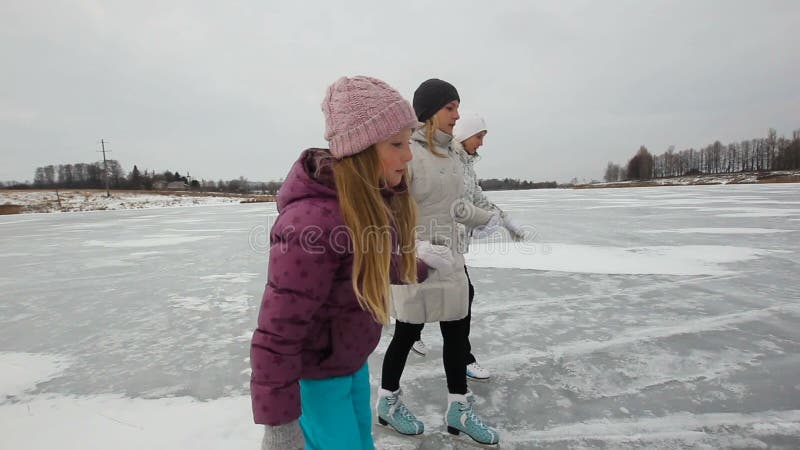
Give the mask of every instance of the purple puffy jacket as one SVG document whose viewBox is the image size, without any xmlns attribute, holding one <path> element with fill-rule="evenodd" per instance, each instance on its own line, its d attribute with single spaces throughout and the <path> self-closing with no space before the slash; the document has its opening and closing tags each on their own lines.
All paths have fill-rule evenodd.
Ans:
<svg viewBox="0 0 800 450">
<path fill-rule="evenodd" d="M 270 232 L 270 249 L 267 282 L 251 346 L 251 396 L 254 419 L 257 424 L 278 425 L 293 421 L 300 416 L 299 378 L 316 379 L 349 375 L 361 368 L 379 341 L 382 327 L 358 303 L 352 287 L 352 258 L 350 242 L 339 207 L 327 150 L 311 149 L 304 151 L 292 167 L 278 194 L 279 215 Z M 392 263 L 393 278 L 397 277 L 400 256 L 393 254 Z M 427 273 L 427 266 L 418 260 L 418 277 L 421 281 Z M 392 195 L 390 190 L 384 188 L 384 198 Z"/>
</svg>

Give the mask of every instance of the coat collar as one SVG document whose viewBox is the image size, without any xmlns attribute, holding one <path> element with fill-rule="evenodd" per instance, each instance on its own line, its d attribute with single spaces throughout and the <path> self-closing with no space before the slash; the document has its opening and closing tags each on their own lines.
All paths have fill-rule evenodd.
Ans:
<svg viewBox="0 0 800 450">
<path fill-rule="evenodd" d="M 453 136 L 436 129 L 434 132 L 433 139 L 434 144 L 438 147 L 452 151 L 451 147 L 451 143 L 454 142 Z M 411 139 L 422 143 L 427 146 L 426 128 L 424 126 L 417 129 L 412 135 Z"/>
</svg>

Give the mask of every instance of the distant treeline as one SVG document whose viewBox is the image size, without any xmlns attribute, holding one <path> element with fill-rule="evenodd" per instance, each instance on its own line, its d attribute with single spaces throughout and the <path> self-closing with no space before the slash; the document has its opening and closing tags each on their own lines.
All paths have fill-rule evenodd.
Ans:
<svg viewBox="0 0 800 450">
<path fill-rule="evenodd" d="M 717 141 L 701 149 L 688 149 L 677 152 L 671 145 L 662 155 L 652 155 L 645 146 L 641 146 L 634 156 L 623 166 L 609 162 L 605 171 L 604 179 L 608 182 L 627 180 L 642 180 L 690 175 L 709 174 L 725 174 L 741 172 L 792 170 L 800 170 L 800 129 L 794 131 L 791 139 L 777 136 L 776 130 L 770 128 L 766 137 L 731 143 L 725 145 Z"/>
<path fill-rule="evenodd" d="M 479 180 L 479 184 L 484 191 L 501 190 L 524 190 L 531 189 L 556 188 L 558 184 L 554 181 L 548 182 L 536 182 L 507 178 L 501 179 L 503 180 L 493 179 Z"/>
<path fill-rule="evenodd" d="M 109 188 L 114 189 L 143 190 L 193 190 L 207 192 L 251 193 L 276 194 L 282 185 L 280 181 L 256 182 L 250 181 L 243 177 L 229 180 L 216 180 L 194 179 L 169 170 L 161 172 L 148 170 L 140 171 L 136 165 L 126 175 L 118 160 L 108 160 L 107 164 Z M 15 189 L 105 189 L 104 162 L 49 165 L 35 169 L 33 183 L 12 181 L 8 182 L 0 182 L 0 188 Z M 535 182 L 508 178 L 479 180 L 482 190 L 516 190 L 550 188 L 557 188 L 557 182 Z"/>
<path fill-rule="evenodd" d="M 136 165 L 126 175 L 118 160 L 107 160 L 108 185 L 112 189 L 145 190 L 192 190 L 208 192 L 248 193 L 259 192 L 266 194 L 276 194 L 281 183 L 276 181 L 264 182 L 252 182 L 243 177 L 229 180 L 215 180 L 196 179 L 169 170 L 161 172 L 146 170 L 141 172 Z M 0 182 L 0 188 L 17 189 L 105 189 L 106 181 L 103 161 L 92 163 L 81 163 L 50 165 L 36 168 L 33 183 L 12 181 L 8 182 Z"/>
</svg>

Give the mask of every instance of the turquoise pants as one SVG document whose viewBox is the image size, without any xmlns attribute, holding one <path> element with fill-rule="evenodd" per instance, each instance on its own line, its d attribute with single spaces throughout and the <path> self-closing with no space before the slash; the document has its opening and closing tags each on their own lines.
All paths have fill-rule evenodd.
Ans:
<svg viewBox="0 0 800 450">
<path fill-rule="evenodd" d="M 320 379 L 300 379 L 301 409 L 300 423 L 306 442 L 306 450 L 375 450 L 372 434 L 372 411 L 370 401 L 370 388 L 368 367 L 366 363 L 353 375 Z"/>
</svg>

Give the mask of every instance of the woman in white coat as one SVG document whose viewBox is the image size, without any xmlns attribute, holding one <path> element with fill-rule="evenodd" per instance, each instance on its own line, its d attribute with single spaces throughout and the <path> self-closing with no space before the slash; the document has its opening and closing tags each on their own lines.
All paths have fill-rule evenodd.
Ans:
<svg viewBox="0 0 800 450">
<path fill-rule="evenodd" d="M 415 92 L 413 104 L 417 117 L 424 125 L 416 130 L 411 137 L 412 160 L 409 166 L 409 188 L 418 208 L 417 223 L 417 250 L 421 258 L 439 255 L 444 259 L 452 259 L 452 267 L 430 271 L 427 280 L 416 285 L 393 286 L 391 312 L 396 319 L 394 335 L 384 357 L 377 409 L 379 422 L 407 435 L 421 434 L 425 427 L 402 402 L 399 383 L 409 352 L 425 323 L 439 322 L 443 338 L 443 358 L 448 390 L 445 418 L 448 432 L 457 435 L 463 432 L 480 444 L 493 445 L 500 441 L 497 431 L 480 420 L 472 409 L 472 403 L 467 397 L 465 366 L 469 309 L 468 286 L 463 257 L 467 236 L 467 227 L 494 226 L 499 223 L 499 214 L 482 210 L 463 200 L 465 190 L 464 171 L 459 155 L 452 146 L 454 126 L 459 118 L 458 110 L 460 99 L 454 86 L 442 80 L 431 79 L 422 83 Z"/>
</svg>

